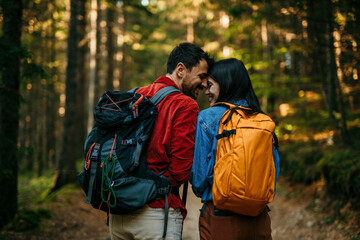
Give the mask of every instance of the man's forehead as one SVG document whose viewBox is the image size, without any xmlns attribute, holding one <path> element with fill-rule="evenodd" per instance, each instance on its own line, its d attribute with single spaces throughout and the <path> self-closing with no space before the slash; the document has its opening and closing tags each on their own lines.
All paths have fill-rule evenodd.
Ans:
<svg viewBox="0 0 360 240">
<path fill-rule="evenodd" d="M 205 74 L 207 74 L 208 69 L 208 65 L 205 59 L 201 59 L 199 63 L 199 65 L 198 63 L 195 67 L 198 75 Z"/>
</svg>

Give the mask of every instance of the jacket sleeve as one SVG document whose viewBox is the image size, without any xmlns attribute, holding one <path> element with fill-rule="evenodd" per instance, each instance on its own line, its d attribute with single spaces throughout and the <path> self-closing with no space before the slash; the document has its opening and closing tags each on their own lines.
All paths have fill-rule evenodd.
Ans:
<svg viewBox="0 0 360 240">
<path fill-rule="evenodd" d="M 168 176 L 175 186 L 181 184 L 189 179 L 190 170 L 192 165 L 193 156 L 194 150 L 194 143 L 196 124 L 196 119 L 199 111 L 196 103 L 192 104 L 186 104 L 179 108 L 176 112 L 172 123 L 171 130 L 171 138 L 169 147 L 170 149 L 170 160 L 168 168 Z"/>
<path fill-rule="evenodd" d="M 195 136 L 195 148 L 194 153 L 193 164 L 190 175 L 190 182 L 192 186 L 193 191 L 197 197 L 202 197 L 206 188 L 208 184 L 208 176 L 209 154 L 211 150 L 211 143 L 209 138 L 204 128 L 204 124 L 202 120 L 201 116 L 199 116 L 197 122 L 197 126 Z"/>
<path fill-rule="evenodd" d="M 273 148 L 273 154 L 275 169 L 275 193 L 276 191 L 276 185 L 280 170 L 280 163 L 279 154 L 277 149 L 274 145 Z"/>
</svg>

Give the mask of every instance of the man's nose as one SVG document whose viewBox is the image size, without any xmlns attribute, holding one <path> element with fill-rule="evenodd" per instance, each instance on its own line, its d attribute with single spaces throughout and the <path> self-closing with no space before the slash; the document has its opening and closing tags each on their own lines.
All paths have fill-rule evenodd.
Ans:
<svg viewBox="0 0 360 240">
<path fill-rule="evenodd" d="M 201 84 L 203 88 L 207 89 L 208 85 L 207 87 L 207 81 L 202 81 L 202 83 Z"/>
<path fill-rule="evenodd" d="M 206 87 L 205 89 L 205 93 L 206 95 L 210 94 L 209 90 L 210 89 Z"/>
</svg>

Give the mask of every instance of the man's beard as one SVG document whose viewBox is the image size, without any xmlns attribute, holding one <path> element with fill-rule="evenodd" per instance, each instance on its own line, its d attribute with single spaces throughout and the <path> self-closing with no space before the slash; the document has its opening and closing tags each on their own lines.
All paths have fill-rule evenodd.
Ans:
<svg viewBox="0 0 360 240">
<path fill-rule="evenodd" d="M 182 85 L 182 89 L 184 94 L 190 97 L 195 100 L 198 98 L 195 96 L 195 91 L 191 91 L 191 89 L 187 88 L 183 83 Z"/>
</svg>

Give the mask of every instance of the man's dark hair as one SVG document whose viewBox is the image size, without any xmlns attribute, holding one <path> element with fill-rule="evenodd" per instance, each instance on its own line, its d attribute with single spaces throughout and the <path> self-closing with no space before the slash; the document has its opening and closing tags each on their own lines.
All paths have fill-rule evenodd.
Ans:
<svg viewBox="0 0 360 240">
<path fill-rule="evenodd" d="M 208 53 L 204 52 L 200 47 L 194 44 L 187 42 L 185 42 L 178 45 L 178 46 L 173 49 L 168 58 L 167 65 L 167 73 L 171 74 L 175 69 L 178 63 L 183 63 L 189 71 L 200 62 L 201 59 L 205 59 L 208 65 L 208 69 L 210 69 L 214 62 L 214 59 L 210 57 Z"/>
</svg>

